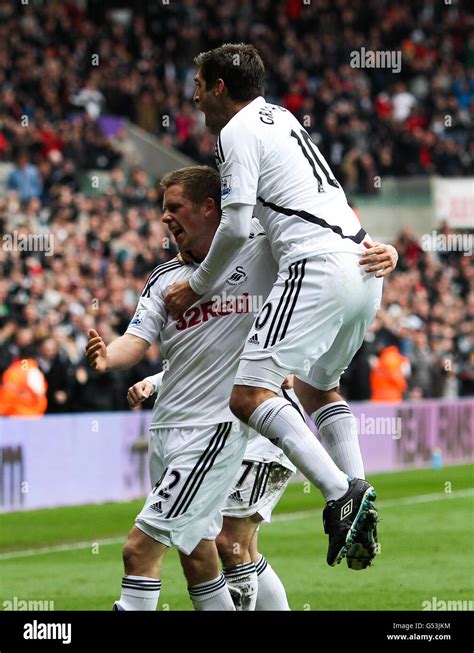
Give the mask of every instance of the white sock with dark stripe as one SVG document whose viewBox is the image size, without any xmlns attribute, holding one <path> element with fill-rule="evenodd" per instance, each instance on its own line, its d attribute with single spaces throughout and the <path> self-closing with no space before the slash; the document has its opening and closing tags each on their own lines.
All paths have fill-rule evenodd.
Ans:
<svg viewBox="0 0 474 653">
<path fill-rule="evenodd" d="M 311 416 L 320 433 L 323 444 L 339 468 L 349 475 L 358 478 L 365 478 L 363 462 L 360 449 L 356 419 L 345 401 L 337 401 L 326 405 L 314 412 Z"/>
<path fill-rule="evenodd" d="M 237 611 L 254 611 L 256 606 L 258 584 L 256 566 L 252 561 L 248 563 L 243 563 L 230 567 L 224 567 L 223 572 L 234 604 Z"/>
<path fill-rule="evenodd" d="M 219 577 L 211 581 L 188 587 L 189 596 L 196 611 L 235 611 L 235 607 L 226 582 L 222 573 Z"/>
<path fill-rule="evenodd" d="M 329 455 L 301 417 L 300 413 L 287 400 L 280 397 L 273 397 L 261 403 L 252 414 L 249 419 L 249 425 L 280 447 L 297 468 L 316 486 L 320 489 L 326 501 L 338 499 L 344 495 L 348 489 L 347 475 L 339 469 Z"/>
<path fill-rule="evenodd" d="M 144 610 L 149 611 L 156 611 L 161 587 L 161 581 L 156 579 L 142 576 L 127 575 L 122 578 L 122 590 L 120 599 L 116 604 L 119 610 L 132 611 Z"/>
<path fill-rule="evenodd" d="M 258 589 L 256 607 L 256 611 L 288 611 L 290 610 L 284 586 L 279 578 L 271 566 L 262 554 L 255 566 L 258 579 Z"/>
</svg>

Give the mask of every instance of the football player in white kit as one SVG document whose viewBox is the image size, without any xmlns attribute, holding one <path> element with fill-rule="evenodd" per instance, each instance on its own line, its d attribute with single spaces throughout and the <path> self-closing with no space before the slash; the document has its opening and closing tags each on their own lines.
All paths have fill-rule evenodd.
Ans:
<svg viewBox="0 0 474 653">
<path fill-rule="evenodd" d="M 348 566 L 367 565 L 376 553 L 376 512 L 373 502 L 377 493 L 365 479 L 354 415 L 338 391 L 339 379 L 362 343 L 365 334 L 375 316 L 381 300 L 384 262 L 374 275 L 365 275 L 359 264 L 366 234 L 323 156 L 297 119 L 283 107 L 270 104 L 263 97 L 264 65 L 253 45 L 229 45 L 201 54 L 194 60 L 197 66 L 195 102 L 205 114 L 206 124 L 217 137 L 216 156 L 221 178 L 222 219 L 206 257 L 189 279 L 175 284 L 165 298 L 171 314 L 176 318 L 207 293 L 247 240 L 253 214 L 260 220 L 278 265 L 278 278 L 250 331 L 241 358 L 230 403 L 233 414 L 281 447 L 291 461 L 320 489 L 327 503 L 323 515 L 324 528 L 329 537 L 327 563 L 333 567 L 348 554 Z M 295 372 L 295 390 L 307 413 L 313 418 L 325 440 L 327 452 L 301 420 L 292 404 L 277 394 L 283 380 L 289 372 Z M 364 560 L 352 564 L 356 554 Z"/>
<path fill-rule="evenodd" d="M 257 572 L 248 550 L 242 550 L 240 561 L 220 573 L 214 540 L 221 530 L 222 518 L 220 512 L 243 460 L 248 441 L 248 428 L 232 415 L 228 405 L 245 333 L 257 312 L 253 307 L 264 301 L 276 277 L 277 269 L 261 227 L 255 219 L 254 229 L 236 262 L 227 268 L 208 295 L 176 321 L 168 315 L 164 301 L 165 290 L 174 281 L 191 276 L 198 263 L 189 264 L 178 258 L 157 267 L 148 278 L 134 316 L 125 334 L 107 346 L 93 329 L 86 350 L 89 363 L 99 371 L 128 368 L 139 361 L 150 345 L 159 337 L 166 369 L 160 390 L 158 409 L 153 412 L 150 445 L 150 472 L 153 488 L 129 535 L 123 554 L 125 569 L 121 596 L 115 605 L 115 610 L 156 609 L 161 586 L 160 577 L 164 555 L 170 546 L 177 547 L 188 584 L 189 594 L 196 610 L 235 610 L 229 586 L 235 596 L 240 591 L 240 609 L 255 609 L 257 594 Z M 161 181 L 165 187 L 163 222 L 168 225 L 178 245 L 192 259 L 203 260 L 220 220 L 220 180 L 217 171 L 201 166 L 173 172 Z M 280 449 L 263 443 L 265 450 L 261 462 L 282 464 L 294 468 Z"/>
<path fill-rule="evenodd" d="M 285 490 L 290 479 L 294 474 L 295 468 L 282 452 L 267 440 L 251 429 L 243 461 L 222 508 L 223 524 L 222 529 L 216 539 L 217 549 L 224 568 L 224 572 L 234 604 L 238 610 L 249 609 L 248 593 L 252 588 L 252 575 L 256 575 L 257 583 L 255 610 L 266 610 L 281 611 L 290 610 L 284 586 L 266 559 L 259 551 L 257 543 L 258 539 L 258 530 L 261 523 L 270 523 L 272 512 Z M 127 397 L 131 406 L 136 407 L 157 391 L 158 395 L 153 409 L 159 413 L 159 394 L 165 372 L 161 372 L 135 383 L 129 390 Z M 292 390 L 292 380 L 288 377 L 282 389 L 282 394 L 297 404 L 297 399 Z M 247 571 L 247 579 L 242 572 L 242 560 L 250 558 L 256 570 Z M 243 556 L 243 551 L 248 552 L 248 556 Z M 248 320 L 244 316 L 243 323 Z M 244 330 L 248 326 L 243 324 Z"/>
<path fill-rule="evenodd" d="M 219 568 L 213 539 L 221 528 L 214 518 L 222 506 L 242 461 L 247 443 L 247 433 L 229 411 L 228 400 L 243 344 L 242 333 L 253 320 L 252 301 L 260 297 L 264 299 L 275 280 L 277 269 L 258 221 L 254 221 L 254 230 L 239 254 L 237 263 L 226 270 L 210 295 L 176 321 L 167 315 L 163 298 L 167 288 L 176 279 L 189 277 L 198 265 L 186 265 L 177 258 L 156 268 L 149 277 L 134 316 L 126 333 L 106 347 L 99 335 L 92 329 L 86 351 L 91 366 L 100 371 L 129 368 L 142 357 L 150 344 L 160 335 L 167 369 L 160 392 L 158 413 L 154 413 L 151 426 L 150 469 L 153 488 L 129 536 L 124 549 L 125 575 L 122 582 L 122 594 L 115 609 L 156 609 L 160 588 L 160 575 L 163 558 L 170 545 L 178 548 L 189 587 L 190 596 L 196 609 L 234 609 L 233 602 Z M 197 260 L 204 258 L 220 221 L 220 186 L 217 172 L 202 166 L 174 172 L 162 181 L 166 189 L 164 222 L 168 225 L 182 251 Z M 242 551 L 241 569 L 230 569 L 229 584 L 246 589 L 246 600 L 256 585 L 251 556 Z M 273 454 L 264 461 L 281 463 L 284 459 L 282 451 L 273 446 Z"/>
</svg>

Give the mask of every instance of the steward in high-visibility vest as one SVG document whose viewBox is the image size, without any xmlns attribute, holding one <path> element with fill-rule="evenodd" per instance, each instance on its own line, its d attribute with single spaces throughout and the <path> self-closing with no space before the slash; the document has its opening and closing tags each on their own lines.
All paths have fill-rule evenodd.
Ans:
<svg viewBox="0 0 474 653">
<path fill-rule="evenodd" d="M 391 345 L 383 350 L 380 354 L 375 365 L 372 369 L 370 374 L 371 396 L 371 401 L 390 401 L 397 402 L 403 400 L 403 396 L 407 389 L 407 382 L 405 376 L 409 370 L 409 360 L 401 354 L 395 345 Z"/>
<path fill-rule="evenodd" d="M 43 415 L 47 407 L 47 383 L 44 375 L 35 360 L 30 358 L 14 361 L 4 373 L 2 377 L 2 384 L 0 388 L 0 415 L 11 416 Z"/>
</svg>

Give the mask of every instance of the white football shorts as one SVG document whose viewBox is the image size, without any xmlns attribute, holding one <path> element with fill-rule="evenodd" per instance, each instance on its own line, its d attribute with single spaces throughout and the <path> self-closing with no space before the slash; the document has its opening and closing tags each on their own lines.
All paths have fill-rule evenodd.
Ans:
<svg viewBox="0 0 474 653">
<path fill-rule="evenodd" d="M 365 272 L 359 264 L 360 256 L 356 253 L 342 252 L 309 257 L 281 267 L 276 281 L 265 303 L 255 320 L 246 342 L 235 380 L 235 384 L 262 387 L 278 392 L 286 375 L 292 371 L 303 381 L 320 390 L 328 390 L 337 386 L 341 376 L 362 344 L 366 332 L 375 317 L 381 301 L 383 280 Z"/>
<path fill-rule="evenodd" d="M 272 512 L 285 490 L 290 479 L 295 474 L 292 470 L 274 461 L 268 462 L 244 459 L 227 500 L 221 512 L 223 516 L 238 518 L 244 518 L 259 514 L 264 523 L 270 523 Z"/>
<path fill-rule="evenodd" d="M 215 539 L 222 527 L 222 518 L 219 514 L 243 459 L 248 439 L 248 427 L 237 421 L 192 428 L 163 428 L 151 429 L 149 452 L 150 475 L 153 487 L 135 521 L 137 527 L 152 538 L 187 555 L 191 553 L 201 539 Z"/>
</svg>

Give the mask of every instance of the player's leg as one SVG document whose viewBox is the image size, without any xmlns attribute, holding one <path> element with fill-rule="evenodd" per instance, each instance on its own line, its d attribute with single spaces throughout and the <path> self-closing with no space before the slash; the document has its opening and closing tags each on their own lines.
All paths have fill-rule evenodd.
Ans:
<svg viewBox="0 0 474 653">
<path fill-rule="evenodd" d="M 289 611 L 290 609 L 285 589 L 282 582 L 264 555 L 259 552 L 258 547 L 258 531 L 256 531 L 251 541 L 249 550 L 252 561 L 255 563 L 258 581 L 258 588 L 256 605 L 255 610 L 260 611 Z"/>
<path fill-rule="evenodd" d="M 221 611 L 235 611 L 235 606 L 225 579 L 219 568 L 219 559 L 215 541 L 210 539 L 202 539 L 189 556 L 180 552 L 180 560 L 188 585 L 188 591 L 195 610 L 200 611 L 216 610 Z"/>
<path fill-rule="evenodd" d="M 356 420 L 348 404 L 338 392 L 339 385 L 328 390 L 319 390 L 295 376 L 294 389 L 306 412 L 311 417 L 319 431 L 324 446 L 338 467 L 347 474 L 359 478 L 365 478 L 364 466 L 360 449 Z"/>
<path fill-rule="evenodd" d="M 282 448 L 288 457 L 322 492 L 327 502 L 341 508 L 339 524 L 328 522 L 330 541 L 327 564 L 334 565 L 344 557 L 358 521 L 368 509 L 368 500 L 374 494 L 372 486 L 362 480 L 349 483 L 346 474 L 339 469 L 291 404 L 277 395 L 278 389 L 289 370 L 302 371 L 312 368 L 333 343 L 348 313 L 359 309 L 361 301 L 365 301 L 359 267 L 359 278 L 354 280 L 356 256 L 348 264 L 354 268 L 350 273 L 343 265 L 348 261 L 329 255 L 298 262 L 285 277 L 281 274 L 266 303 L 254 324 L 256 335 L 249 338 L 241 358 L 230 405 L 237 416 Z M 360 292 L 353 292 L 358 283 Z"/>
<path fill-rule="evenodd" d="M 160 576 L 164 557 L 168 549 L 165 545 L 153 539 L 134 526 L 129 534 L 123 551 L 124 573 L 120 598 L 114 605 L 114 610 L 122 611 L 135 610 L 142 610 L 155 611 L 157 607 L 161 585 Z"/>
<path fill-rule="evenodd" d="M 314 358 L 319 352 L 315 342 L 315 323 L 325 327 L 331 343 L 338 331 L 332 324 L 337 324 L 341 311 L 340 303 L 333 301 L 329 313 L 321 311 L 321 306 L 331 294 L 328 284 L 326 257 L 315 257 L 315 259 L 299 261 L 280 271 L 276 282 L 254 323 L 243 351 L 230 401 L 230 407 L 234 414 L 280 447 L 301 472 L 321 491 L 326 501 L 338 498 L 348 490 L 347 476 L 338 468 L 291 403 L 278 395 L 281 385 L 287 374 L 301 368 L 311 352 Z"/>
<path fill-rule="evenodd" d="M 270 391 L 266 388 L 242 385 L 238 382 L 248 379 L 245 375 L 246 362 L 238 368 L 240 375 L 237 379 L 231 397 L 230 406 L 234 414 L 283 450 L 286 455 L 294 464 L 322 493 L 326 501 L 338 498 L 348 490 L 347 476 L 339 469 L 309 428 L 295 407 L 289 401 L 278 394 L 277 389 Z M 265 372 L 261 361 L 254 361 L 252 376 L 258 367 L 263 378 Z M 286 369 L 280 368 L 279 380 L 281 385 L 288 372 Z M 267 368 L 272 367 L 276 373 L 276 365 L 268 359 Z"/>
<path fill-rule="evenodd" d="M 352 290 L 353 302 L 347 304 L 344 320 L 333 343 L 306 374 L 299 373 L 294 380 L 294 389 L 306 412 L 310 415 L 318 429 L 323 443 L 338 467 L 351 476 L 361 479 L 365 478 L 364 466 L 359 444 L 357 422 L 349 406 L 338 392 L 339 380 L 361 345 L 366 332 L 375 317 L 377 308 L 380 304 L 382 284 L 380 279 L 365 277 L 362 284 L 355 283 Z M 348 566 L 354 569 L 362 569 L 368 566 L 375 555 L 377 546 L 377 512 L 373 504 L 369 503 L 367 509 L 354 533 L 353 543 L 347 554 Z M 325 509 L 327 531 L 331 529 L 330 525 L 332 509 Z"/>
<path fill-rule="evenodd" d="M 232 489 L 222 510 L 224 518 L 223 528 L 216 541 L 235 603 L 244 606 L 239 609 L 288 610 L 285 592 L 278 578 L 269 565 L 266 573 L 267 562 L 256 550 L 252 550 L 252 545 L 256 540 L 256 533 L 261 522 L 270 523 L 272 512 L 286 488 L 294 470 L 281 464 L 281 454 L 269 441 L 255 433 L 249 437 L 245 458 L 235 479 Z M 250 606 L 239 599 L 243 595 L 248 595 L 249 586 L 255 583 L 255 595 Z M 238 571 L 244 567 L 250 570 L 249 562 L 256 566 L 251 578 L 239 577 Z M 260 586 L 262 580 L 262 592 L 259 600 Z M 255 458 L 247 460 L 247 455 Z"/>
<path fill-rule="evenodd" d="M 310 414 L 318 429 L 322 440 L 326 448 L 338 466 L 348 474 L 360 478 L 365 478 L 364 466 L 358 438 L 357 422 L 348 405 L 335 388 L 325 391 L 317 389 L 295 377 L 294 388 L 306 412 Z M 354 542 L 347 551 L 346 558 L 349 568 L 359 570 L 367 568 L 375 557 L 377 550 L 377 528 L 378 514 L 373 503 L 366 515 L 362 517 L 359 528 L 354 537 Z M 324 372 L 320 370 L 320 377 Z"/>
<path fill-rule="evenodd" d="M 223 570 L 236 610 L 241 611 L 250 611 L 255 610 L 258 582 L 256 568 L 249 551 L 251 541 L 261 519 L 257 514 L 251 517 L 239 518 L 224 516 L 222 529 L 216 540 L 217 549 L 223 565 Z"/>
<path fill-rule="evenodd" d="M 195 608 L 200 610 L 217 609 L 235 609 L 223 576 L 219 571 L 215 544 L 206 540 L 214 540 L 223 525 L 220 511 L 242 460 L 247 442 L 247 428 L 239 422 L 228 422 L 209 426 L 158 429 L 153 434 L 151 442 L 151 473 L 154 486 L 136 520 L 137 527 L 156 541 L 170 547 L 175 547 L 184 556 L 193 556 L 189 563 L 189 593 Z M 207 567 L 204 560 L 213 552 L 214 564 Z M 193 565 L 197 575 L 192 572 Z"/>
</svg>

